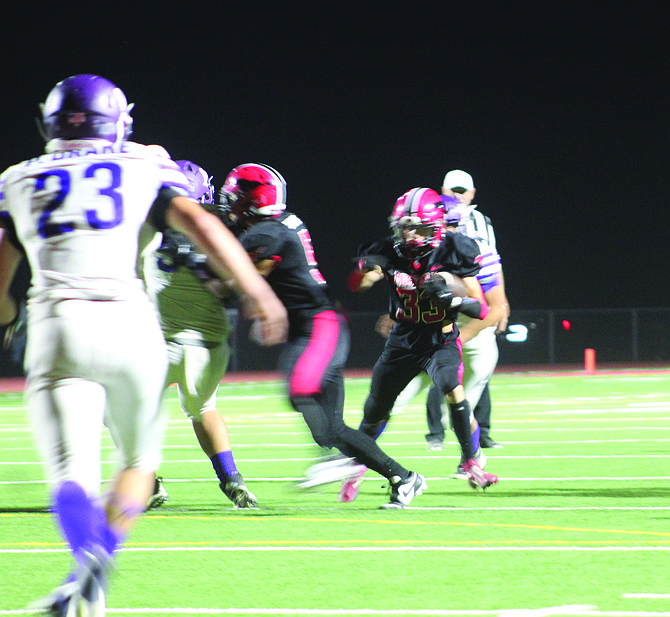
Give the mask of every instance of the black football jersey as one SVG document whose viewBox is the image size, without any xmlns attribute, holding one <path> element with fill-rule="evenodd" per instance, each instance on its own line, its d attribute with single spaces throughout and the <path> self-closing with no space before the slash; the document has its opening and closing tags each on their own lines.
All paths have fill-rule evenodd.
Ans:
<svg viewBox="0 0 670 617">
<path fill-rule="evenodd" d="M 275 262 L 275 267 L 266 279 L 289 312 L 289 320 L 294 321 L 297 316 L 310 317 L 322 311 L 332 309 L 327 283 L 319 270 L 309 232 L 301 219 L 291 212 L 285 212 L 278 216 L 264 219 L 248 229 L 238 238 L 254 262 L 270 259 Z"/>
<path fill-rule="evenodd" d="M 461 234 L 448 232 L 439 247 L 421 259 L 413 260 L 402 254 L 395 246 L 395 239 L 390 236 L 379 241 L 363 245 L 359 250 L 359 257 L 367 255 L 380 255 L 389 261 L 384 269 L 390 288 L 390 300 L 389 313 L 395 322 L 391 335 L 393 343 L 411 347 L 418 345 L 431 345 L 443 343 L 446 339 L 442 331 L 443 325 L 455 321 L 456 313 L 439 307 L 423 290 L 417 288 L 417 283 L 423 274 L 435 271 L 447 271 L 462 278 L 476 276 L 480 269 L 481 255 L 477 242 Z M 452 337 L 457 335 L 456 326 Z"/>
</svg>

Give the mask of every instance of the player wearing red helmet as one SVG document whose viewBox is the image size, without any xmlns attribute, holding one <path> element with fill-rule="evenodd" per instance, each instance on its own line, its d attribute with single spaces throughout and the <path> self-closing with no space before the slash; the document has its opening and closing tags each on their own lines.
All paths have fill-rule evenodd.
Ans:
<svg viewBox="0 0 670 617">
<path fill-rule="evenodd" d="M 242 230 L 239 239 L 260 271 L 286 307 L 289 317 L 289 336 L 280 359 L 280 368 L 287 377 L 290 402 L 294 409 L 302 414 L 316 443 L 325 448 L 335 448 L 353 461 L 352 473 L 367 466 L 390 480 L 392 501 L 385 507 L 404 507 L 426 487 L 423 476 L 409 471 L 383 452 L 372 437 L 345 424 L 343 419 L 344 387 L 343 369 L 349 352 L 349 333 L 345 321 L 334 309 L 330 299 L 327 284 L 319 269 L 308 229 L 300 218 L 286 209 L 286 184 L 281 174 L 267 165 L 245 164 L 233 169 L 227 178 L 221 192 L 221 201 L 232 223 Z M 306 487 L 343 478 L 337 475 L 319 479 L 309 478 L 301 485 Z"/>
</svg>

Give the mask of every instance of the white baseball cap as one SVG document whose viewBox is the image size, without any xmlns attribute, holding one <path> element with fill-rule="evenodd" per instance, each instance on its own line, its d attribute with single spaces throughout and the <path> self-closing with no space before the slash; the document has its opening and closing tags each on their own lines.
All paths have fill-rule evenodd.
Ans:
<svg viewBox="0 0 670 617">
<path fill-rule="evenodd" d="M 447 189 L 451 189 L 459 187 L 469 190 L 474 189 L 474 183 L 471 175 L 464 171 L 460 170 L 451 170 L 444 176 L 443 187 Z"/>
</svg>

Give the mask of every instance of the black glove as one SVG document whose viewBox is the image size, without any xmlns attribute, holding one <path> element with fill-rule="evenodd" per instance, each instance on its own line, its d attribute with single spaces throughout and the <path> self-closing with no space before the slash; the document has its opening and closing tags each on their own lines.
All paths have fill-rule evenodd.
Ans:
<svg viewBox="0 0 670 617">
<path fill-rule="evenodd" d="M 203 284 L 215 278 L 218 278 L 212 269 L 207 265 L 207 257 L 204 255 L 195 251 L 191 251 L 184 259 L 184 264 Z"/>
<path fill-rule="evenodd" d="M 462 303 L 463 299 L 459 296 L 455 296 L 451 288 L 445 279 L 441 276 L 437 274 L 432 274 L 426 276 L 423 282 L 423 289 L 433 300 L 437 305 L 446 310 L 457 308 Z"/>
<path fill-rule="evenodd" d="M 197 251 L 186 237 L 182 233 L 169 229 L 164 234 L 161 246 L 157 249 L 156 253 L 158 257 L 158 266 L 162 271 L 169 272 L 174 272 L 178 267 L 183 266 L 187 268 L 204 284 L 214 279 L 219 278 L 213 270 L 207 265 L 207 257 Z"/>
<path fill-rule="evenodd" d="M 161 270 L 168 272 L 172 272 L 182 265 L 186 265 L 186 260 L 188 256 L 192 251 L 192 246 L 186 237 L 181 233 L 168 228 L 164 233 L 161 245 L 156 252 L 158 259 L 158 265 Z"/>
</svg>

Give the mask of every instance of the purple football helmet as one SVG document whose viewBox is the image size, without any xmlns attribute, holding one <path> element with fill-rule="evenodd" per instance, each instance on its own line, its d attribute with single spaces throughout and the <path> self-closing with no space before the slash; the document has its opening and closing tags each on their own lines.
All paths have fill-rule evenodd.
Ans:
<svg viewBox="0 0 670 617">
<path fill-rule="evenodd" d="M 183 172 L 187 179 L 189 184 L 188 189 L 191 198 L 201 203 L 214 204 L 214 188 L 211 182 L 211 178 L 204 169 L 192 162 L 187 160 L 180 160 L 176 162 Z"/>
<path fill-rule="evenodd" d="M 129 137 L 132 131 L 132 119 L 130 115 L 133 105 L 129 105 L 123 91 L 106 79 L 92 74 L 81 74 L 66 78 L 57 84 L 48 95 L 45 103 L 41 104 L 43 135 L 47 141 L 54 139 L 74 140 L 79 139 L 104 139 L 114 143 L 120 143 Z"/>
<path fill-rule="evenodd" d="M 443 195 L 441 196 L 445 209 L 445 222 L 447 227 L 461 228 L 469 217 L 469 207 L 453 196 Z"/>
</svg>

